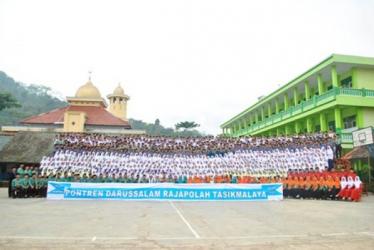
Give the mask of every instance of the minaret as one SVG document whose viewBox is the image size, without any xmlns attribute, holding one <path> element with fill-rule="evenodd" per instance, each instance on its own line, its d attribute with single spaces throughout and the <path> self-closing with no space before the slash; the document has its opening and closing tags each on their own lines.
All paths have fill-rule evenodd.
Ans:
<svg viewBox="0 0 374 250">
<path fill-rule="evenodd" d="M 108 109 L 113 115 L 126 121 L 127 121 L 127 102 L 130 98 L 129 96 L 125 95 L 124 91 L 120 84 L 114 89 L 113 94 L 106 96 L 109 100 L 109 109 Z"/>
</svg>

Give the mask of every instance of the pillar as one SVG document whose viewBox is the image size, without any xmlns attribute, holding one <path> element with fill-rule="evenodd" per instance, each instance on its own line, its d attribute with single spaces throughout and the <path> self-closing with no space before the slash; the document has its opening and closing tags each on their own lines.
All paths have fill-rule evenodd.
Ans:
<svg viewBox="0 0 374 250">
<path fill-rule="evenodd" d="M 286 125 L 285 128 L 285 133 L 287 136 L 291 134 L 289 125 Z"/>
<path fill-rule="evenodd" d="M 277 97 L 275 100 L 275 112 L 276 114 L 279 113 L 279 103 Z"/>
<path fill-rule="evenodd" d="M 364 126 L 364 119 L 363 108 L 359 107 L 358 109 L 357 107 L 356 123 L 357 127 L 359 128 L 363 128 Z"/>
<path fill-rule="evenodd" d="M 317 78 L 318 90 L 318 94 L 321 95 L 324 91 L 324 86 L 322 76 L 321 74 L 318 74 Z"/>
<path fill-rule="evenodd" d="M 307 133 L 312 133 L 313 131 L 313 127 L 312 120 L 309 116 L 309 118 L 307 118 L 306 123 L 307 121 L 307 126 L 306 124 L 307 129 Z"/>
<path fill-rule="evenodd" d="M 327 127 L 326 116 L 324 113 L 320 113 L 320 126 L 321 132 L 325 132 L 327 131 Z"/>
<path fill-rule="evenodd" d="M 305 98 L 306 100 L 310 99 L 310 85 L 308 81 L 307 80 L 304 84 L 305 94 Z"/>
<path fill-rule="evenodd" d="M 265 116 L 264 107 L 261 107 L 261 120 L 262 122 L 265 118 Z"/>
<path fill-rule="evenodd" d="M 296 121 L 295 124 L 295 133 L 298 134 L 299 134 L 301 129 L 300 122 Z"/>
<path fill-rule="evenodd" d="M 337 106 L 334 110 L 335 120 L 335 124 L 336 132 L 340 132 L 343 126 L 342 127 L 343 121 L 342 123 L 341 109 L 338 107 Z"/>
<path fill-rule="evenodd" d="M 268 107 L 268 117 L 272 116 L 271 115 L 271 105 L 269 102 Z"/>
<path fill-rule="evenodd" d="M 293 91 L 294 100 L 294 104 L 295 106 L 298 105 L 299 98 L 297 88 L 295 87 Z"/>
<path fill-rule="evenodd" d="M 276 135 L 279 136 L 280 136 L 280 134 L 281 132 L 279 127 L 277 127 L 276 130 Z"/>
<path fill-rule="evenodd" d="M 284 94 L 284 110 L 286 111 L 288 109 L 289 105 L 289 101 L 288 94 Z"/>
<path fill-rule="evenodd" d="M 337 72 L 336 67 L 334 64 L 331 69 L 331 73 L 332 85 L 333 88 L 338 87 L 339 87 L 338 76 Z"/>
<path fill-rule="evenodd" d="M 259 120 L 258 116 L 258 113 L 259 112 L 255 111 L 255 121 L 257 124 Z"/>
</svg>

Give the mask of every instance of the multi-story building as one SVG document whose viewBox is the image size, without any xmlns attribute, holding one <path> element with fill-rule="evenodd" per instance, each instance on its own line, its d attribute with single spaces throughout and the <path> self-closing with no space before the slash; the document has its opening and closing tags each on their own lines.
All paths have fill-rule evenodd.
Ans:
<svg viewBox="0 0 374 250">
<path fill-rule="evenodd" d="M 271 136 L 278 135 L 291 135 L 291 134 L 333 131 L 340 135 L 343 148 L 352 148 L 352 131 L 374 125 L 374 58 L 333 54 L 329 57 L 272 93 L 262 98 L 256 103 L 221 125 L 224 134 L 230 136 L 257 135 Z"/>
</svg>

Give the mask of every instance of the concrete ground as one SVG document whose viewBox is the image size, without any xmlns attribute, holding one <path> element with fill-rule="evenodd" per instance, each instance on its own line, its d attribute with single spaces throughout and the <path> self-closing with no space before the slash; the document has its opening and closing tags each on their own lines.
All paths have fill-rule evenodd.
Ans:
<svg viewBox="0 0 374 250">
<path fill-rule="evenodd" d="M 89 249 L 93 248 L 104 249 L 260 249 L 374 249 L 374 196 L 364 197 L 362 202 L 358 203 L 331 201 L 299 200 L 286 200 L 278 202 L 188 202 L 114 201 L 51 201 L 44 199 L 7 199 L 5 189 L 0 189 L 0 206 L 1 210 L 0 229 L 0 249 Z"/>
</svg>

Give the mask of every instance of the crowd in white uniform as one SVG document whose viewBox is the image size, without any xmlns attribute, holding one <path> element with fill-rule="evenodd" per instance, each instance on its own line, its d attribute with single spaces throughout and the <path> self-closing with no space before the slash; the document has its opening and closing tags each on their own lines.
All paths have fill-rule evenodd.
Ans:
<svg viewBox="0 0 374 250">
<path fill-rule="evenodd" d="M 164 178 L 197 177 L 203 178 L 207 176 L 212 177 L 219 175 L 263 177 L 261 176 L 286 176 L 289 170 L 315 170 L 324 171 L 328 165 L 328 161 L 334 159 L 333 146 L 333 136 L 325 134 L 310 135 L 302 137 L 260 138 L 249 137 L 241 138 L 234 138 L 206 137 L 189 139 L 165 137 L 135 136 L 125 137 L 103 137 L 95 135 L 66 134 L 56 138 L 56 152 L 50 156 L 46 156 L 42 159 L 40 167 L 43 175 L 62 175 L 66 177 L 78 174 L 82 176 L 104 176 L 114 178 L 121 176 L 130 177 L 138 181 L 157 182 Z M 213 153 L 206 148 L 211 142 L 215 145 Z M 176 150 L 170 150 L 176 145 Z"/>
</svg>

